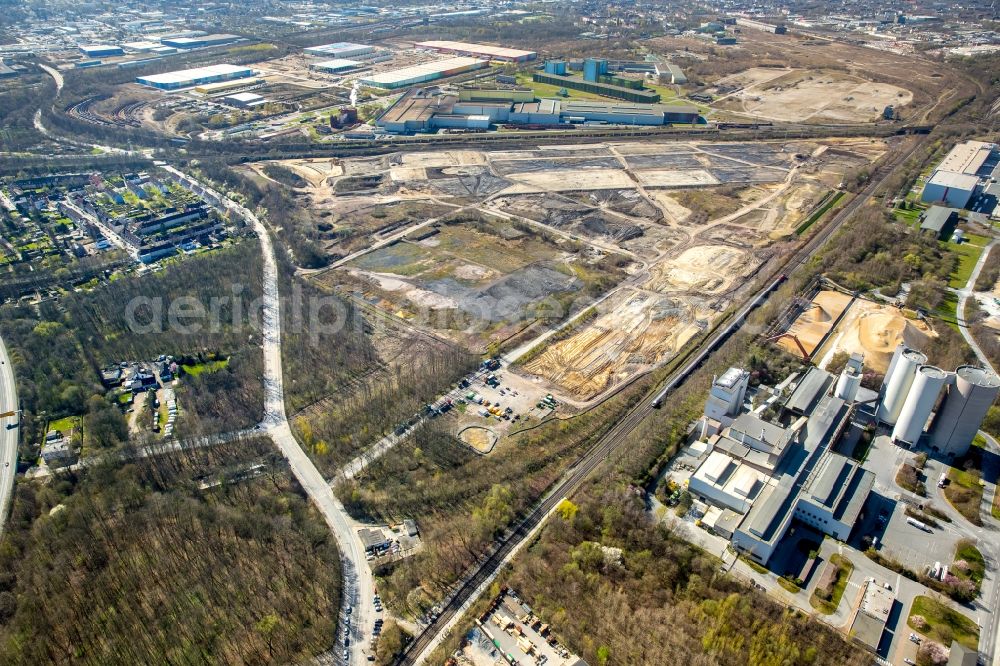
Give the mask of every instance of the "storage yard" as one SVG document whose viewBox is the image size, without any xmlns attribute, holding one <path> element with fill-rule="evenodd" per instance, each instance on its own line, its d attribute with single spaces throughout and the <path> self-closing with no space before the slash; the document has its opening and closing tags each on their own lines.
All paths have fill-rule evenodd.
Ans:
<svg viewBox="0 0 1000 666">
<path fill-rule="evenodd" d="M 587 403 L 634 374 L 666 361 L 723 312 L 766 264 L 787 252 L 797 224 L 822 202 L 845 171 L 875 159 L 887 144 L 866 139 L 753 143 L 608 143 L 491 151 L 461 150 L 395 154 L 364 159 L 281 161 L 304 180 L 294 195 L 303 198 L 330 240 L 326 247 L 334 263 L 312 278 L 393 317 L 482 353 L 490 344 L 508 340 L 515 373 L 575 405 Z M 691 188 L 692 174 L 710 175 L 701 187 Z M 242 167 L 265 177 L 261 164 Z"/>
<path fill-rule="evenodd" d="M 822 366 L 837 352 L 853 353 L 857 352 L 865 354 L 865 365 L 883 374 L 887 369 L 894 350 L 901 343 L 914 348 L 924 348 L 928 339 L 937 335 L 926 322 L 911 315 L 896 307 L 879 304 L 857 298 L 841 322 L 817 354 L 817 363 Z"/>
</svg>

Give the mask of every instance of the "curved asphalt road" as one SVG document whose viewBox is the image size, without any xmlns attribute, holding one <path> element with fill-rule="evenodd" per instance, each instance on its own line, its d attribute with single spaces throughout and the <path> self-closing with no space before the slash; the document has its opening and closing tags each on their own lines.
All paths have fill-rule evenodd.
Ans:
<svg viewBox="0 0 1000 666">
<path fill-rule="evenodd" d="M 173 167 L 160 165 L 214 205 L 240 216 L 252 226 L 258 237 L 264 261 L 264 284 L 262 328 L 264 360 L 265 414 L 262 426 L 275 442 L 287 460 L 295 477 L 323 516 L 334 535 L 341 555 L 343 585 L 341 627 L 349 620 L 351 629 L 348 664 L 359 666 L 366 663 L 368 654 L 367 641 L 372 635 L 375 618 L 373 599 L 375 592 L 374 579 L 364 557 L 364 548 L 344 508 L 334 495 L 330 485 L 298 443 L 290 429 L 285 410 L 281 353 L 281 322 L 277 264 L 273 243 L 265 225 L 249 210 Z M 342 661 L 340 654 L 343 649 L 343 634 L 338 634 L 333 656 L 335 660 Z M 345 615 L 348 607 L 352 608 L 351 616 Z"/>
<path fill-rule="evenodd" d="M 0 532 L 1 534 L 7 517 L 12 494 L 17 463 L 17 451 L 19 431 L 19 413 L 12 416 L 0 418 L 0 479 Z M 13 368 L 7 351 L 2 339 L 0 337 L 0 413 L 15 412 L 19 409 Z"/>
</svg>

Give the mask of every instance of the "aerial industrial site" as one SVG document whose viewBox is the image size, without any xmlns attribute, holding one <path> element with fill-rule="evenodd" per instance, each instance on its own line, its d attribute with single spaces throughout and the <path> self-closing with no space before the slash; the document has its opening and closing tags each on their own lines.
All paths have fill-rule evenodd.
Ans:
<svg viewBox="0 0 1000 666">
<path fill-rule="evenodd" d="M 0 662 L 540 666 L 699 664 L 945 666 L 1000 662 L 1000 443 L 1000 134 L 1000 16 L 992 3 L 725 3 L 374 3 L 44 3 L 26 0 L 0 13 L 0 571 Z"/>
</svg>

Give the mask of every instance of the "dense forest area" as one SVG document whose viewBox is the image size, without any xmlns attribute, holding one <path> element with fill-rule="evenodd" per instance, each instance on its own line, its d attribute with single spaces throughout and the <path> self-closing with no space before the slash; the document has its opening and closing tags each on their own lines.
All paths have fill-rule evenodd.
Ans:
<svg viewBox="0 0 1000 666">
<path fill-rule="evenodd" d="M 84 475 L 63 474 L 48 483 L 19 482 L 0 552 L 0 662 L 7 664 L 124 664 L 180 663 L 275 664 L 300 662 L 330 647 L 335 632 L 341 587 L 339 561 L 334 540 L 268 439 L 255 439 L 145 460 L 125 467 L 90 467 Z"/>
<path fill-rule="evenodd" d="M 19 396 L 23 408 L 21 444 L 27 460 L 33 460 L 46 420 L 72 415 L 86 415 L 85 425 L 105 426 L 95 430 L 87 427 L 89 442 L 99 447 L 124 444 L 123 419 L 117 407 L 110 408 L 100 381 L 101 368 L 124 361 L 151 361 L 161 355 L 196 359 L 208 355 L 229 356 L 230 363 L 214 372 L 185 377 L 177 391 L 186 413 L 179 432 L 198 433 L 249 427 L 260 420 L 263 411 L 262 358 L 259 348 L 260 303 L 262 272 L 259 245 L 245 241 L 220 251 L 175 262 L 158 273 L 120 279 L 86 293 L 67 294 L 62 300 L 0 308 L 0 329 L 15 366 Z M 191 311 L 175 306 L 175 318 L 170 316 L 172 303 L 201 303 L 207 315 L 203 318 L 184 315 Z"/>
<path fill-rule="evenodd" d="M 750 664 L 754 666 L 814 665 L 858 666 L 869 663 L 871 658 L 823 625 L 788 610 L 718 571 L 718 561 L 649 520 L 642 499 L 618 485 L 594 480 L 579 504 L 565 504 L 549 523 L 539 540 L 526 551 L 508 582 L 529 600 L 534 611 L 552 625 L 589 663 L 610 665 L 659 666 L 669 654 L 669 662 L 695 665 Z M 621 548 L 621 559 L 607 557 L 601 547 Z"/>
</svg>

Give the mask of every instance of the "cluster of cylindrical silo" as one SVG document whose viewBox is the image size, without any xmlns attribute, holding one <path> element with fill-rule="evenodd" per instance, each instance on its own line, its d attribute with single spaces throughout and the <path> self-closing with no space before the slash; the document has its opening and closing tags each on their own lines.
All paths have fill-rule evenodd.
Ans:
<svg viewBox="0 0 1000 666">
<path fill-rule="evenodd" d="M 918 443 L 943 390 L 945 394 L 929 432 L 931 446 L 942 452 L 960 456 L 968 450 L 988 410 L 1000 392 L 1000 378 L 990 370 L 972 366 L 960 366 L 954 374 L 926 364 L 927 357 L 919 351 L 900 345 L 895 351 L 884 381 L 877 416 L 879 420 L 893 427 L 892 440 L 914 445 Z"/>
</svg>

